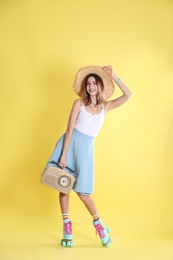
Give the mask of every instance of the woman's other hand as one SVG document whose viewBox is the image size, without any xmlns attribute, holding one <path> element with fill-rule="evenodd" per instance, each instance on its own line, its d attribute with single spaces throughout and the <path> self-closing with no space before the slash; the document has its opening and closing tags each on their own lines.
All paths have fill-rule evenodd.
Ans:
<svg viewBox="0 0 173 260">
<path fill-rule="evenodd" d="M 111 65 L 106 65 L 108 66 L 103 66 L 103 69 L 107 71 L 107 72 L 110 76 L 112 79 L 115 75 L 113 69 Z"/>
</svg>

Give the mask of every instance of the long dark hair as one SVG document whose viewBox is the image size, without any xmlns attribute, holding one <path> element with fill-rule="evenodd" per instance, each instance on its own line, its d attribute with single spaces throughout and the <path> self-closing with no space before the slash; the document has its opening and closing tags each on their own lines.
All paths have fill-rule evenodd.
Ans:
<svg viewBox="0 0 173 260">
<path fill-rule="evenodd" d="M 104 89 L 104 85 L 102 80 L 98 75 L 94 74 L 90 74 L 86 76 L 83 80 L 80 91 L 79 95 L 82 99 L 83 102 L 86 106 L 91 104 L 91 101 L 90 96 L 87 92 L 87 82 L 89 77 L 91 77 L 91 76 L 95 78 L 98 89 L 96 97 L 97 101 L 96 105 L 100 106 L 105 102 Z"/>
</svg>

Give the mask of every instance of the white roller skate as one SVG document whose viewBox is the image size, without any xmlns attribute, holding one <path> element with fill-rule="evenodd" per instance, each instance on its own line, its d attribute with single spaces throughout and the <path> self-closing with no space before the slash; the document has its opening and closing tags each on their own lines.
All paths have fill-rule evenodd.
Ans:
<svg viewBox="0 0 173 260">
<path fill-rule="evenodd" d="M 64 220 L 63 221 L 63 239 L 61 241 L 61 245 L 64 247 L 73 247 L 74 245 L 74 244 L 72 240 L 72 225 L 71 220 L 67 219 L 66 219 Z"/>
<path fill-rule="evenodd" d="M 106 228 L 103 223 L 99 218 L 97 221 L 93 221 L 93 225 L 95 226 L 96 230 L 96 234 L 98 234 L 101 240 L 103 246 L 108 247 L 109 247 L 111 242 L 112 242 L 112 239 L 110 238 L 108 233 L 110 232 L 110 229 Z"/>
</svg>

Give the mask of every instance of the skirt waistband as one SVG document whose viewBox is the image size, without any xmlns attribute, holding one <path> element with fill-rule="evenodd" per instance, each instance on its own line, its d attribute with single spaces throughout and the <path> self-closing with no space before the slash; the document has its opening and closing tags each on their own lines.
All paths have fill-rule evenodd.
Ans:
<svg viewBox="0 0 173 260">
<path fill-rule="evenodd" d="M 78 130 L 74 128 L 73 133 L 77 135 L 82 137 L 83 138 L 90 140 L 94 140 L 95 138 L 95 137 L 88 135 L 78 131 Z"/>
</svg>

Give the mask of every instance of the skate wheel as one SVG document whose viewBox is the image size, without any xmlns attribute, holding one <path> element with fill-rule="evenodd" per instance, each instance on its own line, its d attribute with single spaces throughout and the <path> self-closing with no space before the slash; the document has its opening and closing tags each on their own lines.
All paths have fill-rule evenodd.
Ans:
<svg viewBox="0 0 173 260">
<path fill-rule="evenodd" d="M 68 244 L 65 246 L 69 247 L 73 247 L 74 245 L 75 244 L 71 241 L 66 243 Z"/>
<path fill-rule="evenodd" d="M 106 243 L 108 244 L 101 244 L 105 247 L 109 247 L 110 245 L 111 242 L 112 244 L 112 238 L 109 238 L 108 242 Z"/>
<path fill-rule="evenodd" d="M 66 242 L 63 240 L 61 240 L 61 244 L 64 248 L 66 246 Z"/>
</svg>

